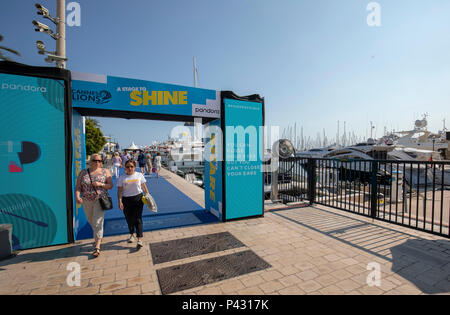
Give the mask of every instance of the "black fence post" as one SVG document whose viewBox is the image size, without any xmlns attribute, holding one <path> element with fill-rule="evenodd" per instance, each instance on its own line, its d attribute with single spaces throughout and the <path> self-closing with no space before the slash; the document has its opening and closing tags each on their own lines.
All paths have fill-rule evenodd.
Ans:
<svg viewBox="0 0 450 315">
<path fill-rule="evenodd" d="M 370 197 L 371 203 L 371 216 L 372 218 L 376 218 L 378 196 L 377 198 L 377 180 L 378 162 L 372 161 L 371 183 L 371 184 L 371 199 Z"/>
<path fill-rule="evenodd" d="M 307 174 L 308 194 L 308 198 L 311 206 L 313 204 L 315 200 L 316 184 L 316 166 L 315 159 L 311 158 L 308 158 L 307 169 Z"/>
</svg>

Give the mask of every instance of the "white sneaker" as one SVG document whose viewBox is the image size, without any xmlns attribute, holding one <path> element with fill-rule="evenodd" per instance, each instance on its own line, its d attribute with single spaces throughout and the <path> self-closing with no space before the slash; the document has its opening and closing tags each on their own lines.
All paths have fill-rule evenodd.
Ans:
<svg viewBox="0 0 450 315">
<path fill-rule="evenodd" d="M 139 249 L 144 246 L 143 245 L 143 244 L 141 240 L 138 240 L 137 244 L 137 248 Z"/>
<path fill-rule="evenodd" d="M 135 239 L 134 235 L 131 235 L 128 240 L 128 243 L 132 243 L 136 240 Z"/>
</svg>

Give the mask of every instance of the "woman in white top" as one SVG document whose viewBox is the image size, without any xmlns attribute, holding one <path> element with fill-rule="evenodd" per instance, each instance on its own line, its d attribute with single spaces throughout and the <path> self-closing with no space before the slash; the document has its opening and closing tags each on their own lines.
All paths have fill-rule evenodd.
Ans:
<svg viewBox="0 0 450 315">
<path fill-rule="evenodd" d="M 155 156 L 155 169 L 157 176 L 158 177 L 159 177 L 159 173 L 161 169 L 161 155 L 158 151 L 157 156 Z"/>
<path fill-rule="evenodd" d="M 112 161 L 114 169 L 114 174 L 117 179 L 119 176 L 119 170 L 121 166 L 122 162 L 122 159 L 120 157 L 118 152 L 115 152 Z"/>
<path fill-rule="evenodd" d="M 118 184 L 118 198 L 119 208 L 124 211 L 124 214 L 129 228 L 130 236 L 128 242 L 132 243 L 134 239 L 134 234 L 135 230 L 138 241 L 137 246 L 138 250 L 143 246 L 142 242 L 143 232 L 143 223 L 142 219 L 143 205 L 144 205 L 142 200 L 143 192 L 148 193 L 148 191 L 145 178 L 142 173 L 135 171 L 136 167 L 136 163 L 132 160 L 128 160 L 125 164 L 125 174 L 119 177 Z"/>
</svg>

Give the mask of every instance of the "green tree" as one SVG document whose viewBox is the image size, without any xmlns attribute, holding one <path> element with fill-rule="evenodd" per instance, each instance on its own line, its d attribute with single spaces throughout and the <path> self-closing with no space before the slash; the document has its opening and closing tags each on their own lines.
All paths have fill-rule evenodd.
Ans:
<svg viewBox="0 0 450 315">
<path fill-rule="evenodd" d="M 86 121 L 86 133 L 85 137 L 86 145 L 86 154 L 91 155 L 100 152 L 103 148 L 107 141 L 103 135 L 102 130 L 101 132 L 99 123 L 95 119 L 87 118 Z"/>
</svg>

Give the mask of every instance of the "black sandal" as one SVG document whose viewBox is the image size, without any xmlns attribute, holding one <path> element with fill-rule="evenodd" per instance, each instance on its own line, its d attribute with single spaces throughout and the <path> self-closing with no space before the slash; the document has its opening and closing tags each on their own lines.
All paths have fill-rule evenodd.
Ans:
<svg viewBox="0 0 450 315">
<path fill-rule="evenodd" d="M 100 254 L 100 249 L 99 248 L 95 248 L 94 252 L 91 254 L 95 257 L 98 257 Z"/>
</svg>

